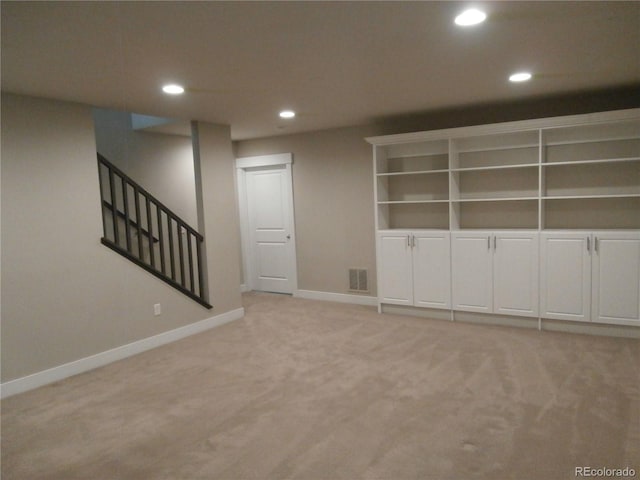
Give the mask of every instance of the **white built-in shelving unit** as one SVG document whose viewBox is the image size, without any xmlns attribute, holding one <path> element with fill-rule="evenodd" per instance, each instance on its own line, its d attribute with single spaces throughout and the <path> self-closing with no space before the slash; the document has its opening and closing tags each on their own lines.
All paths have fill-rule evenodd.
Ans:
<svg viewBox="0 0 640 480">
<path fill-rule="evenodd" d="M 376 217 L 378 229 L 414 228 L 429 228 L 456 230 L 471 228 L 529 228 L 533 229 L 640 228 L 640 215 L 634 215 L 640 208 L 640 114 L 634 110 L 459 128 L 419 133 L 368 138 L 374 146 L 376 189 Z"/>
<path fill-rule="evenodd" d="M 503 232 L 518 232 L 528 235 L 537 261 L 541 234 L 548 232 L 571 232 L 591 235 L 594 244 L 598 242 L 597 232 L 608 235 L 612 232 L 640 235 L 640 108 L 618 111 L 466 127 L 368 138 L 374 149 L 375 217 L 378 236 L 378 267 L 379 304 L 416 305 L 413 294 L 386 295 L 383 285 L 396 286 L 398 278 L 389 278 L 387 273 L 395 262 L 380 253 L 402 248 L 416 249 L 423 232 L 446 232 L 450 239 L 452 299 L 450 303 L 437 300 L 441 308 L 456 310 L 456 274 L 456 251 L 463 251 L 455 243 L 465 241 L 471 246 L 474 231 L 495 250 L 502 240 L 508 249 L 523 246 L 523 238 L 503 239 Z M 631 311 L 610 323 L 640 326 L 640 315 Z M 522 282 L 536 282 L 536 295 L 539 284 L 548 284 L 537 272 L 523 272 Z M 525 306 L 522 315 L 544 318 L 545 313 L 535 305 Z M 425 270 L 414 261 L 405 260 L 412 272 Z M 639 236 L 628 252 L 631 256 L 640 245 Z M 413 277 L 410 283 L 413 288 L 424 281 Z M 487 312 L 500 313 L 500 309 L 487 308 Z M 504 282 L 493 275 L 492 282 Z M 508 260 L 517 264 L 519 259 L 515 257 Z M 410 277 L 406 271 L 402 271 L 405 280 Z M 608 316 L 598 315 L 599 322 Z M 492 275 L 500 270 L 492 267 Z M 414 292 L 418 298 L 423 292 Z"/>
</svg>

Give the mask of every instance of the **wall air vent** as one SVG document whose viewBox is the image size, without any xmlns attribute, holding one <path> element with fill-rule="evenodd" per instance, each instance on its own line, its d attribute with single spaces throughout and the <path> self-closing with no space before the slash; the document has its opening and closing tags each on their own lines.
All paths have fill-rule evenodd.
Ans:
<svg viewBox="0 0 640 480">
<path fill-rule="evenodd" d="M 349 291 L 356 292 L 368 292 L 368 274 L 366 269 L 349 268 Z"/>
</svg>

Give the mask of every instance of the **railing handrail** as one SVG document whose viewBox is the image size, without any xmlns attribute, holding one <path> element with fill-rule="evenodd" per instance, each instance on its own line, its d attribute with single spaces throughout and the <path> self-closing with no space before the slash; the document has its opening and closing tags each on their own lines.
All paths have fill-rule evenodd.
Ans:
<svg viewBox="0 0 640 480">
<path fill-rule="evenodd" d="M 165 212 L 184 227 L 199 240 L 204 240 L 203 236 L 158 199 L 119 168 L 99 153 L 97 153 L 98 160 L 123 178 L 131 185 L 157 205 Z"/>
<path fill-rule="evenodd" d="M 213 308 L 207 301 L 202 255 L 204 236 L 197 231 L 148 191 L 102 155 L 97 153 L 101 198 L 103 209 L 103 221 L 104 235 L 100 242 L 119 253 L 207 308 Z M 124 231 L 120 230 L 123 225 L 118 225 L 121 219 L 124 223 Z M 119 181 L 121 191 L 116 187 Z M 149 258 L 145 258 L 145 248 Z M 133 241 L 137 232 L 137 241 Z M 103 169 L 108 175 L 103 176 Z M 124 210 L 119 209 L 119 202 Z M 124 232 L 124 240 L 120 236 Z M 185 267 L 185 260 L 189 263 Z"/>
</svg>

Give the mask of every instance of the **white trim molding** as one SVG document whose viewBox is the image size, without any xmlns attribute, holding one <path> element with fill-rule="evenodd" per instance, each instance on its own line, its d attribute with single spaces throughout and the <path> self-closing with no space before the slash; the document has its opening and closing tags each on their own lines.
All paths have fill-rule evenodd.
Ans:
<svg viewBox="0 0 640 480">
<path fill-rule="evenodd" d="M 293 178 L 292 174 L 293 154 L 289 152 L 276 154 L 236 158 L 236 181 L 238 209 L 240 220 L 242 263 L 244 283 L 241 287 L 242 292 L 253 290 L 256 286 L 253 282 L 255 265 L 254 264 L 251 250 L 248 203 L 247 196 L 247 187 L 246 183 L 247 171 L 267 167 L 282 167 L 286 171 L 289 202 L 289 207 L 291 214 L 291 234 L 294 252 L 296 252 L 295 208 L 293 197 Z M 291 272 L 291 284 L 295 293 L 298 284 L 297 275 L 297 253 L 294 253 L 294 265 Z"/>
<path fill-rule="evenodd" d="M 242 169 L 271 166 L 292 164 L 293 160 L 292 153 L 284 153 L 280 154 L 266 155 L 247 157 L 236 158 L 236 169 Z"/>
<path fill-rule="evenodd" d="M 377 306 L 377 297 L 361 295 L 347 294 L 320 291 L 300 290 L 294 290 L 293 297 L 315 300 L 328 301 L 361 305 L 368 306 Z"/>
<path fill-rule="evenodd" d="M 4 398 L 31 390 L 115 362 L 157 347 L 165 345 L 195 334 L 214 328 L 244 317 L 244 308 L 238 308 L 195 323 L 165 332 L 87 357 L 20 378 L 5 382 L 0 385 L 0 398 Z"/>
</svg>

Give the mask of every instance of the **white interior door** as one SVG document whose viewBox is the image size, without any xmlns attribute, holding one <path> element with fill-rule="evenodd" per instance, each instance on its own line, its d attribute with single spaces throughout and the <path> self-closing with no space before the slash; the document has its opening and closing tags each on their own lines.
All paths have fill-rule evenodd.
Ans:
<svg viewBox="0 0 640 480">
<path fill-rule="evenodd" d="M 265 156 L 238 160 L 240 196 L 246 200 L 240 204 L 243 228 L 243 234 L 245 273 L 245 281 L 251 290 L 291 294 L 297 288 L 296 271 L 296 260 L 293 207 L 290 163 L 270 164 L 269 159 L 282 156 Z M 266 165 L 259 165 L 259 159 L 265 160 Z"/>
</svg>

